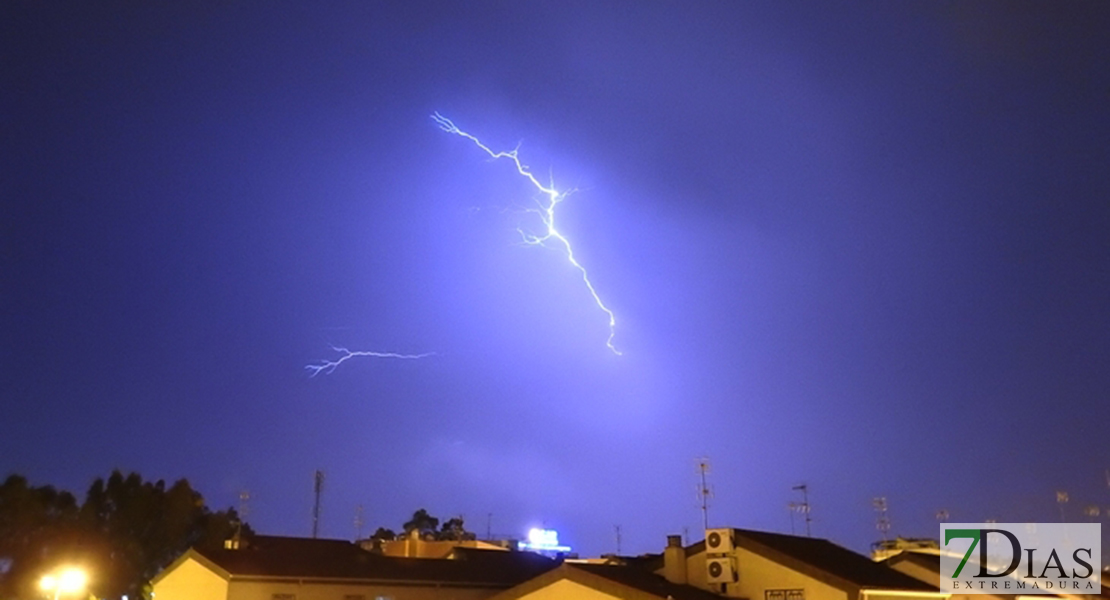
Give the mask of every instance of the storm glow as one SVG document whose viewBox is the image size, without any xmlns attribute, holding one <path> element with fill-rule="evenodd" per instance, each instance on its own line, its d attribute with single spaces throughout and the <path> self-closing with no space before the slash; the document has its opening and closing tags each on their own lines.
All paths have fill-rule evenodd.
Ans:
<svg viewBox="0 0 1110 600">
<path fill-rule="evenodd" d="M 536 235 L 517 228 L 525 244 L 550 247 L 549 243 L 554 244 L 562 249 L 570 263 L 581 273 L 583 282 L 599 309 L 605 313 L 608 318 L 609 335 L 605 345 L 616 355 L 623 354 L 612 344 L 615 333 L 615 317 L 613 311 L 607 307 L 600 297 L 589 277 L 587 270 L 576 258 L 569 240 L 555 227 L 555 208 L 575 190 L 560 192 L 551 185 L 545 186 L 537 179 L 527 166 L 520 161 L 517 148 L 507 152 L 503 151 L 496 152 L 481 142 L 477 137 L 460 129 L 449 119 L 436 112 L 431 116 L 443 131 L 461 136 L 468 139 L 494 159 L 507 158 L 514 164 L 518 173 L 530 181 L 546 200 L 537 200 L 538 207 L 527 211 L 538 215 L 545 228 L 543 235 Z"/>
</svg>

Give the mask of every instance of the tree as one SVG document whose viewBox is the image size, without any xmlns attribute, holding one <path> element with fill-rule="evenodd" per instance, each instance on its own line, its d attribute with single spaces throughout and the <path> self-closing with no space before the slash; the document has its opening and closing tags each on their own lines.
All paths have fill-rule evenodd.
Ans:
<svg viewBox="0 0 1110 600">
<path fill-rule="evenodd" d="M 465 528 L 463 518 L 460 516 L 452 518 L 445 522 L 437 536 L 437 539 L 442 540 L 460 541 L 477 539 L 474 533 L 468 532 Z"/>
<path fill-rule="evenodd" d="M 30 487 L 26 478 L 18 475 L 10 475 L 0 487 L 0 560 L 5 568 L 0 570 L 0 598 L 28 596 L 36 591 L 35 585 L 40 574 L 54 564 L 67 559 L 68 543 L 76 537 L 78 506 L 72 493 L 56 491 L 52 486 Z"/>
<path fill-rule="evenodd" d="M 440 520 L 428 513 L 426 509 L 421 508 L 414 513 L 412 518 L 402 526 L 402 530 L 406 536 L 414 531 L 418 532 L 422 539 L 427 539 L 447 541 L 460 541 L 477 539 L 475 535 L 465 529 L 464 522 L 461 516 L 450 519 L 443 523 L 442 528 L 439 527 Z M 394 539 L 394 535 L 391 530 L 380 528 L 371 538 L 385 540 Z M 392 537 L 383 537 L 387 534 Z"/>
<path fill-rule="evenodd" d="M 392 530 L 384 527 L 379 527 L 371 537 L 372 540 L 389 541 L 395 540 L 397 537 L 396 533 Z"/>
<path fill-rule="evenodd" d="M 439 519 L 430 515 L 425 509 L 421 508 L 414 512 L 412 519 L 405 523 L 402 528 L 406 535 L 415 530 L 419 533 L 421 537 L 430 536 L 434 537 L 437 532 L 437 528 L 439 524 Z"/>
<path fill-rule="evenodd" d="M 90 487 L 80 508 L 71 494 L 56 491 L 51 487 L 31 488 L 22 476 L 10 476 L 0 488 L 0 558 L 10 561 L 7 575 L 0 577 L 0 597 L 26 598 L 38 597 L 34 585 L 43 572 L 64 562 L 83 563 L 94 575 L 89 590 L 99 597 L 149 597 L 148 581 L 189 547 L 218 545 L 233 534 L 239 520 L 234 510 L 212 512 L 206 507 L 202 497 L 183 478 L 167 489 L 164 481 L 146 482 L 135 472 L 126 476 L 115 470 L 106 480 L 97 478 Z"/>
</svg>

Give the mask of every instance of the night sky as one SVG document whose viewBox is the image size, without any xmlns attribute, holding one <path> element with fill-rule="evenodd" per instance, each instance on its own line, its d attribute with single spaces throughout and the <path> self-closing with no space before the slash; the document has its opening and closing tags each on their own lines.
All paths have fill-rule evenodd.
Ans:
<svg viewBox="0 0 1110 600">
<path fill-rule="evenodd" d="M 0 13 L 0 470 L 79 492 L 115 467 L 155 479 L 187 478 L 218 509 L 238 504 L 239 490 L 250 490 L 249 522 L 264 534 L 309 535 L 314 469 L 326 470 L 321 536 L 354 538 L 355 506 L 365 505 L 365 534 L 380 525 L 397 527 L 420 506 L 443 518 L 462 514 L 473 531 L 508 535 L 546 524 L 583 555 L 616 551 L 614 525 L 621 525 L 623 553 L 660 551 L 669 532 L 700 540 L 694 459 L 711 458 L 711 524 L 790 532 L 791 486 L 809 485 L 814 533 L 861 551 L 879 537 L 871 498 L 887 497 L 894 534 L 936 537 L 938 509 L 958 522 L 1059 520 L 1056 490 L 1068 491 L 1067 517 L 1079 521 L 1088 504 L 1110 510 L 1110 102 L 1110 4 L 1102 2 L 865 2 L 833 7 L 817 2 L 223 2 L 3 2 Z M 535 231 L 534 190 L 506 161 L 490 161 L 474 144 L 436 128 L 435 110 L 496 149 L 513 149 L 544 181 L 579 190 L 558 207 L 559 224 L 617 321 L 615 355 L 606 348 L 607 323 L 574 270 L 556 250 L 522 246 L 517 228 Z M 434 355 L 420 360 L 357 358 L 314 378 L 304 366 L 339 357 L 330 347 Z"/>
</svg>

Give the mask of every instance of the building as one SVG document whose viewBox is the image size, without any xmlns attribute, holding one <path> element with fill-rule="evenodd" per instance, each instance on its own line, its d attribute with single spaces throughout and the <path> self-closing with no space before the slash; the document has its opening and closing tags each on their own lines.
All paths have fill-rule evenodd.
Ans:
<svg viewBox="0 0 1110 600">
<path fill-rule="evenodd" d="M 940 554 L 927 551 L 916 551 L 908 550 L 886 559 L 883 563 L 896 570 L 928 583 L 939 586 L 940 576 Z M 950 600 L 1052 600 L 1063 598 L 1074 600 L 1099 600 L 1110 598 L 1110 588 L 1107 584 L 1105 572 L 1100 594 L 1084 594 L 1080 595 L 1070 594 L 1004 595 L 977 594 L 973 595 L 961 594 L 953 594 Z"/>
<path fill-rule="evenodd" d="M 751 600 L 950 600 L 932 584 L 824 540 L 738 529 L 710 529 L 705 540 L 684 548 L 680 536 L 670 536 L 663 554 L 635 558 L 610 557 L 602 561 L 556 561 L 533 553 L 457 546 L 444 553 L 438 545 L 409 549 L 410 556 L 390 556 L 344 541 L 259 536 L 245 541 L 236 549 L 190 550 L 154 580 L 155 600 L 719 600 L 723 597 Z M 433 555 L 444 558 L 416 558 Z"/>
<path fill-rule="evenodd" d="M 357 543 L 363 549 L 387 556 L 419 558 L 449 558 L 458 549 L 470 549 L 491 551 L 508 552 L 511 548 L 515 548 L 515 544 L 503 543 L 495 543 L 479 540 L 432 540 L 422 539 L 416 531 L 393 540 L 365 540 Z"/>
<path fill-rule="evenodd" d="M 939 555 L 940 549 L 938 541 L 930 538 L 909 538 L 897 537 L 893 540 L 883 540 L 872 545 L 872 558 L 877 561 L 881 561 L 904 552 L 912 552 Z"/>
<path fill-rule="evenodd" d="M 452 558 L 413 558 L 385 556 L 369 552 L 348 541 L 266 536 L 256 536 L 242 541 L 239 547 L 214 550 L 191 549 L 169 566 L 152 581 L 154 596 L 157 600 L 434 600 L 442 599 L 481 600 L 556 568 L 557 562 L 529 553 L 462 549 Z"/>
<path fill-rule="evenodd" d="M 707 539 L 687 547 L 682 546 L 680 536 L 670 536 L 664 554 L 649 567 L 670 582 L 689 585 L 728 597 L 761 600 L 936 600 L 950 596 L 939 591 L 937 586 L 919 580 L 823 539 L 728 528 L 707 530 Z"/>
</svg>

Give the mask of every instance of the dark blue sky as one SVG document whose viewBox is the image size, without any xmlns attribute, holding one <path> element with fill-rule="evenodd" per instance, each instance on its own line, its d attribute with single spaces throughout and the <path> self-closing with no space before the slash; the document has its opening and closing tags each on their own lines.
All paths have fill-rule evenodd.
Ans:
<svg viewBox="0 0 1110 600">
<path fill-rule="evenodd" d="M 706 454 L 713 463 L 711 523 L 788 532 L 791 485 L 810 484 L 815 533 L 862 551 L 876 536 L 871 497 L 887 496 L 895 534 L 936 535 L 935 511 L 947 508 L 955 521 L 1055 519 L 1055 490 L 1069 490 L 1072 517 L 1092 503 L 1110 511 L 1110 446 L 1110 43 L 1110 5 L 1098 2 L 864 2 L 846 8 L 793 2 L 559 2 L 4 3 L 0 10 L 0 470 L 80 491 L 113 468 L 193 482 L 213 506 L 230 506 L 249 488 L 251 524 L 269 534 L 308 534 L 313 469 L 327 471 L 322 535 L 353 538 L 355 505 L 365 504 L 367 527 L 397 526 L 419 506 L 443 517 L 462 513 L 474 530 L 517 534 L 538 523 L 562 530 L 562 540 L 589 554 L 614 551 L 613 525 L 622 525 L 624 552 L 658 551 L 668 533 L 699 530 L 693 459 Z M 431 122 L 437 110 L 499 150 L 515 147 L 537 173 L 580 191 L 560 206 L 560 224 L 617 320 L 618 358 L 605 348 L 606 321 L 560 254 L 517 244 L 534 191 L 513 170 Z M 330 346 L 438 355 L 417 361 L 352 359 L 330 376 L 308 377 L 303 366 L 333 356 Z"/>
</svg>

